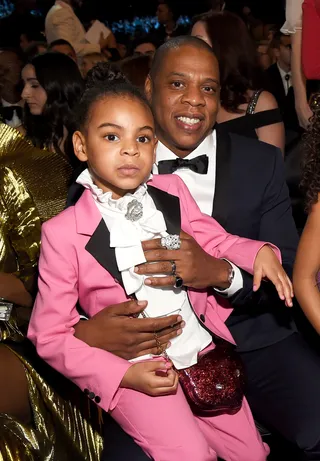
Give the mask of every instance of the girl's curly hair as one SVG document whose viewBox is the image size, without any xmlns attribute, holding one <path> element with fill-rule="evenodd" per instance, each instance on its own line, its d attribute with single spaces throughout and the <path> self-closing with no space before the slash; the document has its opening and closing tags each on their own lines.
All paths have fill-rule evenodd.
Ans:
<svg viewBox="0 0 320 461">
<path fill-rule="evenodd" d="M 318 195 L 320 192 L 320 92 L 312 96 L 311 107 L 314 114 L 311 120 L 310 128 L 304 137 L 303 145 L 304 147 L 304 153 L 302 162 L 303 170 L 302 180 L 300 185 L 305 194 L 306 206 L 306 211 L 310 212 L 311 208 L 318 200 Z"/>
</svg>

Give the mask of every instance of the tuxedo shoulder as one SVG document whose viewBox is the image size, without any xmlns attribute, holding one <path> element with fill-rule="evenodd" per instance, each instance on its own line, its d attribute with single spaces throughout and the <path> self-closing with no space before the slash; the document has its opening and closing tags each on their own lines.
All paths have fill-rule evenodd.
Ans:
<svg viewBox="0 0 320 461">
<path fill-rule="evenodd" d="M 270 159 L 273 163 L 277 157 L 282 156 L 281 152 L 279 148 L 273 145 L 263 142 L 259 140 L 243 136 L 233 133 L 230 134 L 232 153 L 235 153 L 243 158 L 250 157 L 258 158 L 260 162 L 262 158 Z"/>
<path fill-rule="evenodd" d="M 278 73 L 279 71 L 278 67 L 276 63 L 275 63 L 273 64 L 272 64 L 269 68 L 265 70 L 265 74 L 269 75 L 271 74 Z"/>
</svg>

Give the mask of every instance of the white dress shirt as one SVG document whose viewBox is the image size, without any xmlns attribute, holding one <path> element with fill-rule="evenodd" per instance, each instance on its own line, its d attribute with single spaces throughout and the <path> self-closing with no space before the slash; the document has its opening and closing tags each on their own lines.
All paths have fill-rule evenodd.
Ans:
<svg viewBox="0 0 320 461">
<path fill-rule="evenodd" d="M 22 125 L 22 121 L 19 117 L 16 110 L 14 110 L 13 116 L 11 120 L 5 120 L 5 123 L 11 127 L 16 128 Z M 19 106 L 22 108 L 24 107 L 24 101 L 22 100 L 14 104 L 12 104 L 8 102 L 3 99 L 1 99 L 2 106 L 4 107 Z"/>
<path fill-rule="evenodd" d="M 277 62 L 277 66 L 279 70 L 282 81 L 284 88 L 286 96 L 287 95 L 289 89 L 292 85 L 291 71 L 287 72 L 286 72 L 282 69 L 278 63 Z M 289 75 L 290 78 L 287 81 L 286 79 L 286 75 Z"/>
<path fill-rule="evenodd" d="M 138 300 L 147 300 L 148 304 L 143 314 L 152 318 L 180 314 L 186 323 L 181 335 L 171 340 L 171 345 L 166 352 L 178 370 L 197 364 L 198 353 L 206 348 L 213 341 L 210 333 L 202 327 L 191 306 L 185 289 L 175 289 L 171 287 L 154 287 L 145 285 L 144 282 L 147 276 L 134 273 L 135 266 L 146 262 L 141 243 L 142 241 L 167 236 L 166 225 L 162 212 L 158 210 L 148 192 L 145 184 L 141 185 L 133 194 L 129 193 L 118 199 L 112 199 L 112 192 L 105 193 L 94 184 L 89 172 L 85 169 L 76 181 L 91 191 L 94 200 L 110 232 L 110 247 L 115 248 L 115 254 L 118 268 L 121 273 L 124 287 L 128 296 L 134 294 Z M 125 217 L 128 205 L 135 198 L 143 207 L 142 217 L 136 221 L 131 221 Z M 153 357 L 149 355 L 133 359 L 133 361 L 142 360 Z"/>
<path fill-rule="evenodd" d="M 216 133 L 215 130 L 210 134 L 204 140 L 195 150 L 185 157 L 186 160 L 190 160 L 204 154 L 208 155 L 208 169 L 207 174 L 199 174 L 188 168 L 180 168 L 173 173 L 178 175 L 185 183 L 194 199 L 203 213 L 212 216 L 215 189 L 216 171 Z M 243 279 L 240 269 L 229 261 L 233 268 L 235 276 L 232 283 L 228 289 L 224 290 L 215 290 L 228 298 L 243 288 Z M 156 159 L 153 169 L 154 174 L 158 174 L 158 162 L 164 160 L 173 160 L 178 157 L 159 141 L 157 146 Z"/>
</svg>

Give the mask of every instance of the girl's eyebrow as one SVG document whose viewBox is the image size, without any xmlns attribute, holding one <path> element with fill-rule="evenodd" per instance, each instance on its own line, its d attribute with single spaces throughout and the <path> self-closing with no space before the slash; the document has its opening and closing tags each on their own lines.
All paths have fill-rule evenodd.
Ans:
<svg viewBox="0 0 320 461">
<path fill-rule="evenodd" d="M 148 129 L 146 130 L 154 131 L 154 128 L 150 126 L 146 125 L 144 126 L 139 128 L 139 130 L 143 130 Z"/>
<path fill-rule="evenodd" d="M 119 129 L 123 129 L 123 127 L 119 125 L 111 123 L 105 122 L 98 126 L 98 128 L 111 127 Z"/>
<path fill-rule="evenodd" d="M 105 122 L 98 126 L 99 130 L 100 128 L 111 127 L 116 128 L 122 130 L 123 130 L 123 127 L 119 125 L 112 123 Z M 154 128 L 148 125 L 144 125 L 146 126 L 140 127 L 139 126 L 138 131 L 147 130 L 145 129 L 152 131 L 153 133 L 154 129 Z"/>
</svg>

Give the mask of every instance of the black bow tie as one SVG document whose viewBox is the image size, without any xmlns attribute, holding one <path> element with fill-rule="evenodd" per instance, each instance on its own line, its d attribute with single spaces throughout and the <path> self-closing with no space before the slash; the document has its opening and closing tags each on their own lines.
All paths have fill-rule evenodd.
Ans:
<svg viewBox="0 0 320 461">
<path fill-rule="evenodd" d="M 10 106 L 0 107 L 0 113 L 2 116 L 4 120 L 11 121 L 14 115 L 14 110 L 16 113 L 17 117 L 21 120 L 23 115 L 23 111 L 21 106 L 17 106 L 14 105 Z"/>
<path fill-rule="evenodd" d="M 158 166 L 158 170 L 159 174 L 170 174 L 180 168 L 188 168 L 195 172 L 199 174 L 206 174 L 208 170 L 208 155 L 202 155 L 190 160 L 181 159 L 179 157 L 174 160 L 169 160 L 159 161 Z"/>
</svg>

